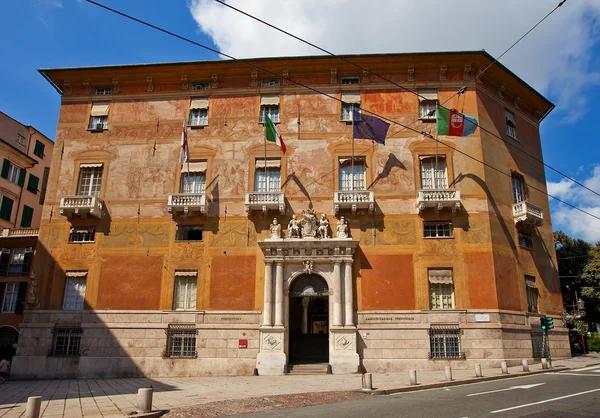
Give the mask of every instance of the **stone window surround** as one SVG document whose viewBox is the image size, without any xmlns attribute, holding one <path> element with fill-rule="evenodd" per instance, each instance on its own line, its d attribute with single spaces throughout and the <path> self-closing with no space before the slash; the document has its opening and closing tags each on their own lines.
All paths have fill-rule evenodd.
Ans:
<svg viewBox="0 0 600 418">
<path fill-rule="evenodd" d="M 74 167 L 70 190 L 72 190 L 73 195 L 77 195 L 79 187 L 79 179 L 81 171 L 81 164 L 102 164 L 102 178 L 99 196 L 100 199 L 104 200 L 106 191 L 108 188 L 108 184 L 111 180 L 109 175 L 108 175 L 111 162 L 117 158 L 116 152 L 114 152 L 103 150 L 91 150 L 78 153 L 73 156 L 73 167 Z"/>
<path fill-rule="evenodd" d="M 207 163 L 205 178 L 205 193 L 208 197 L 210 187 L 213 183 L 213 179 L 211 175 L 213 161 L 217 151 L 211 147 L 201 145 L 196 147 L 192 145 L 190 148 L 190 161 L 198 161 L 203 160 Z M 181 183 L 182 179 L 180 162 L 179 157 L 180 149 L 178 146 L 177 149 L 173 151 L 177 156 L 176 161 L 174 181 L 173 190 L 177 191 L 181 190 Z"/>
<path fill-rule="evenodd" d="M 421 181 L 421 172 L 420 157 L 431 156 L 435 156 L 436 152 L 435 142 L 425 138 L 423 141 L 412 143 L 409 148 L 413 158 L 413 166 L 415 189 L 415 194 L 422 188 Z M 442 144 L 438 144 L 438 155 L 446 157 L 446 165 L 448 188 L 456 188 L 453 162 L 454 150 Z"/>
</svg>

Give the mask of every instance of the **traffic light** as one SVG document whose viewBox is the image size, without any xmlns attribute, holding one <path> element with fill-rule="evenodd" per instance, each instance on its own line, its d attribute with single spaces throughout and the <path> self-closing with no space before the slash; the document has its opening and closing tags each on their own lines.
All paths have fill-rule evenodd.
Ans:
<svg viewBox="0 0 600 418">
<path fill-rule="evenodd" d="M 546 321 L 547 330 L 552 330 L 554 327 L 554 319 L 550 317 L 548 317 L 547 316 Z"/>
<path fill-rule="evenodd" d="M 545 315 L 540 318 L 541 329 L 545 331 L 548 329 L 548 319 L 546 315 Z"/>
</svg>

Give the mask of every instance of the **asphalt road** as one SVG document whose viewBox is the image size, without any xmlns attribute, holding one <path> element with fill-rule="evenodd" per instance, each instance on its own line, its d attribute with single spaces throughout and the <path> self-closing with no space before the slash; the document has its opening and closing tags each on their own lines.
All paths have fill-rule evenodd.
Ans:
<svg viewBox="0 0 600 418">
<path fill-rule="evenodd" d="M 257 414 L 243 415 L 243 417 L 326 417 L 330 418 L 387 417 L 470 417 L 542 417 L 546 418 L 563 417 L 600 417 L 600 365 L 587 368 L 486 382 L 375 397 L 371 399 L 319 406 L 282 410 Z"/>
</svg>

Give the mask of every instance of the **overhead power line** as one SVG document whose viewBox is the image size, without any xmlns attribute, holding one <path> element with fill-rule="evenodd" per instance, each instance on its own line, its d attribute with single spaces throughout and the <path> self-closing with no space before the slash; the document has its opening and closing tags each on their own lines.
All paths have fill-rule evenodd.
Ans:
<svg viewBox="0 0 600 418">
<path fill-rule="evenodd" d="M 86 0 L 86 2 L 93 4 L 106 10 L 171 36 L 210 51 L 226 57 L 234 61 L 271 75 L 277 77 L 281 77 L 281 75 L 251 63 L 247 60 L 242 60 L 195 41 L 172 32 L 104 5 L 91 0 Z M 450 144 L 436 138 L 430 134 L 413 128 L 368 110 L 359 107 L 359 109 L 365 112 L 376 116 L 383 120 L 387 121 L 396 125 L 404 127 L 416 133 L 433 140 L 491 169 L 510 178 L 512 177 L 510 173 L 507 173 L 458 149 Z M 594 218 L 600 221 L 600 217 L 593 214 L 547 193 L 547 192 L 536 187 L 525 183 L 529 189 L 535 190 L 568 206 Z M 292 83 L 339 102 L 344 103 L 341 99 L 299 82 L 287 77 L 283 77 L 285 79 Z"/>
</svg>

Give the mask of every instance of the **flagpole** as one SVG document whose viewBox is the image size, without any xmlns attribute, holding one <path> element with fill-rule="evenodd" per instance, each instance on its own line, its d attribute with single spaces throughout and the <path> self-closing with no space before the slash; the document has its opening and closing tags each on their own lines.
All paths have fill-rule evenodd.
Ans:
<svg viewBox="0 0 600 418">
<path fill-rule="evenodd" d="M 352 105 L 352 141 L 351 148 L 352 146 L 351 166 L 351 191 L 354 191 L 354 102 Z"/>
<path fill-rule="evenodd" d="M 265 188 L 265 192 L 268 191 L 267 188 L 267 138 L 266 140 L 267 132 L 267 122 L 266 118 L 267 118 L 266 110 L 265 109 L 264 126 L 265 130 L 264 135 L 264 176 Z M 256 190 L 256 185 L 255 188 Z"/>
<path fill-rule="evenodd" d="M 437 188 L 436 175 L 437 175 L 438 167 L 438 135 L 439 127 L 438 123 L 439 113 L 439 105 L 436 101 L 436 128 L 435 147 L 436 151 L 435 152 L 435 164 L 433 176 L 433 188 Z"/>
</svg>

